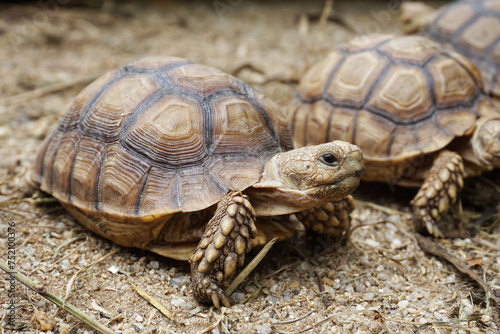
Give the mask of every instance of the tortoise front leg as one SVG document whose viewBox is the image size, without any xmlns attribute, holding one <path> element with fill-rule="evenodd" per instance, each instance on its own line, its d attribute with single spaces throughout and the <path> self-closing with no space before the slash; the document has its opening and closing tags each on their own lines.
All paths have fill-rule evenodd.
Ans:
<svg viewBox="0 0 500 334">
<path fill-rule="evenodd" d="M 329 202 L 319 207 L 309 209 L 295 214 L 298 220 L 303 223 L 306 229 L 321 235 L 337 237 L 340 236 L 347 231 L 350 225 L 350 214 L 355 208 L 355 204 L 353 199 L 350 195 L 339 201 L 335 202 Z"/>
<path fill-rule="evenodd" d="M 193 292 L 196 299 L 203 303 L 212 303 L 218 308 L 221 301 L 227 307 L 231 306 L 223 290 L 230 278 L 235 274 L 237 267 L 244 265 L 245 255 L 251 248 L 250 239 L 256 236 L 255 213 L 247 197 L 239 192 L 232 192 L 221 199 L 213 218 L 208 223 L 204 234 L 193 255 L 190 259 L 191 267 Z"/>
<path fill-rule="evenodd" d="M 443 237 L 442 233 L 435 225 L 448 210 L 456 201 L 457 197 L 463 186 L 464 167 L 462 157 L 458 154 L 444 149 L 435 159 L 432 167 L 427 174 L 423 184 L 417 194 L 410 203 L 413 207 L 415 230 L 419 232 L 427 232 L 436 237 Z"/>
</svg>

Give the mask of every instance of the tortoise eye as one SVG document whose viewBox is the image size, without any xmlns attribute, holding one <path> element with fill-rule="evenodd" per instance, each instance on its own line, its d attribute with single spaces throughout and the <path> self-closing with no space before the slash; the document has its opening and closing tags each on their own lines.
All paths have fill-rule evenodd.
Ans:
<svg viewBox="0 0 500 334">
<path fill-rule="evenodd" d="M 338 166 L 338 160 L 336 156 L 331 153 L 326 153 L 321 156 L 321 161 L 330 166 Z"/>
</svg>

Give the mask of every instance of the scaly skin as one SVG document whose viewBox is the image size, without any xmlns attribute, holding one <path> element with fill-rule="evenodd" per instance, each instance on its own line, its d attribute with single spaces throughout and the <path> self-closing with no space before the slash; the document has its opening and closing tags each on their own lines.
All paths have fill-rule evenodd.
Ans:
<svg viewBox="0 0 500 334">
<path fill-rule="evenodd" d="M 414 223 L 415 229 L 419 232 L 426 232 L 436 237 L 444 237 L 435 224 L 446 214 L 451 206 L 455 203 L 460 192 L 463 186 L 464 166 L 463 161 L 460 155 L 454 152 L 443 150 L 434 160 L 433 165 L 419 191 L 411 202 L 414 214 Z"/>
<path fill-rule="evenodd" d="M 349 195 L 345 199 L 335 202 L 330 202 L 325 204 L 320 207 L 314 208 L 301 212 L 295 214 L 298 220 L 303 223 L 306 229 L 318 234 L 326 236 L 338 237 L 343 235 L 349 228 L 351 219 L 350 218 L 350 214 L 355 208 L 355 204 L 353 198 Z"/>
<path fill-rule="evenodd" d="M 218 309 L 221 301 L 226 307 L 230 307 L 229 301 L 223 290 L 229 280 L 235 273 L 237 268 L 244 264 L 245 254 L 250 251 L 251 247 L 250 239 L 256 236 L 255 213 L 247 197 L 239 192 L 231 192 L 220 200 L 214 217 L 209 222 L 206 228 L 205 233 L 189 261 L 191 265 L 193 293 L 198 301 L 204 303 L 213 303 Z"/>
</svg>

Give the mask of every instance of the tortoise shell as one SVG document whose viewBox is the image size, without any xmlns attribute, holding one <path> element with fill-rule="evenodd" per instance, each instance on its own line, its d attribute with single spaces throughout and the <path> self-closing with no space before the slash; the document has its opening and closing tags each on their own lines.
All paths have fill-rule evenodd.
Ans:
<svg viewBox="0 0 500 334">
<path fill-rule="evenodd" d="M 419 36 L 396 37 L 385 35 L 360 36 L 330 53 L 324 59 L 309 69 L 300 82 L 299 93 L 289 108 L 295 143 L 300 146 L 322 143 L 337 139 L 357 144 L 363 151 L 365 162 L 386 162 L 386 165 L 438 151 L 448 145 L 454 138 L 470 134 L 478 117 L 499 114 L 483 90 L 479 71 L 466 59 L 457 53 L 445 49 L 430 39 Z"/>
<path fill-rule="evenodd" d="M 275 153 L 292 149 L 292 140 L 286 117 L 272 101 L 234 77 L 214 68 L 191 63 L 184 59 L 172 57 L 150 57 L 110 72 L 97 79 L 79 94 L 54 131 L 46 140 L 36 160 L 34 178 L 43 191 L 50 193 L 66 206 L 74 207 L 89 217 L 101 215 L 115 221 L 130 221 L 140 217 L 144 222 L 177 212 L 192 212 L 212 206 L 230 190 L 241 191 L 254 184 L 260 179 L 265 164 Z"/>
<path fill-rule="evenodd" d="M 429 15 L 427 24 L 422 28 L 422 34 L 434 40 L 444 44 L 471 60 L 477 67 L 480 71 L 485 82 L 487 92 L 500 96 L 500 1 L 496 0 L 465 0 L 454 2 Z"/>
</svg>

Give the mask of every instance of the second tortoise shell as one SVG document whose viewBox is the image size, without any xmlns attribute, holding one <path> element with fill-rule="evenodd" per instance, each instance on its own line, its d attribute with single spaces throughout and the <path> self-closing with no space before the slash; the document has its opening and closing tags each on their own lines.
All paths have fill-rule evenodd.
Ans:
<svg viewBox="0 0 500 334">
<path fill-rule="evenodd" d="M 191 63 L 184 59 L 172 57 L 150 57 L 103 75 L 87 87 L 80 93 L 51 136 L 47 138 L 35 164 L 34 180 L 41 184 L 41 189 L 51 194 L 62 202 L 75 207 L 87 214 L 100 211 L 108 218 L 124 220 L 140 217 L 147 220 L 174 213 L 198 211 L 213 205 L 230 190 L 241 191 L 256 183 L 260 179 L 264 164 L 275 154 L 292 148 L 291 136 L 286 117 L 273 102 L 239 80 L 215 68 Z"/>
<path fill-rule="evenodd" d="M 500 0 L 463 0 L 453 2 L 431 13 L 426 14 L 424 27 L 415 27 L 422 30 L 422 34 L 446 46 L 463 55 L 473 62 L 482 74 L 487 92 L 500 96 Z M 418 14 L 408 10 L 407 15 L 403 9 L 402 21 L 414 21 Z M 407 3 L 408 9 L 413 3 Z"/>
<path fill-rule="evenodd" d="M 301 80 L 297 98 L 291 104 L 289 109 L 295 143 L 298 147 L 331 141 L 335 139 L 348 141 L 361 147 L 366 161 L 395 162 L 438 151 L 446 146 L 456 137 L 470 134 L 478 117 L 499 114 L 483 91 L 479 72 L 467 59 L 452 51 L 448 51 L 431 40 L 420 36 L 395 37 L 387 35 L 369 35 L 359 37 L 339 47 L 320 62 L 310 68 Z"/>
</svg>

